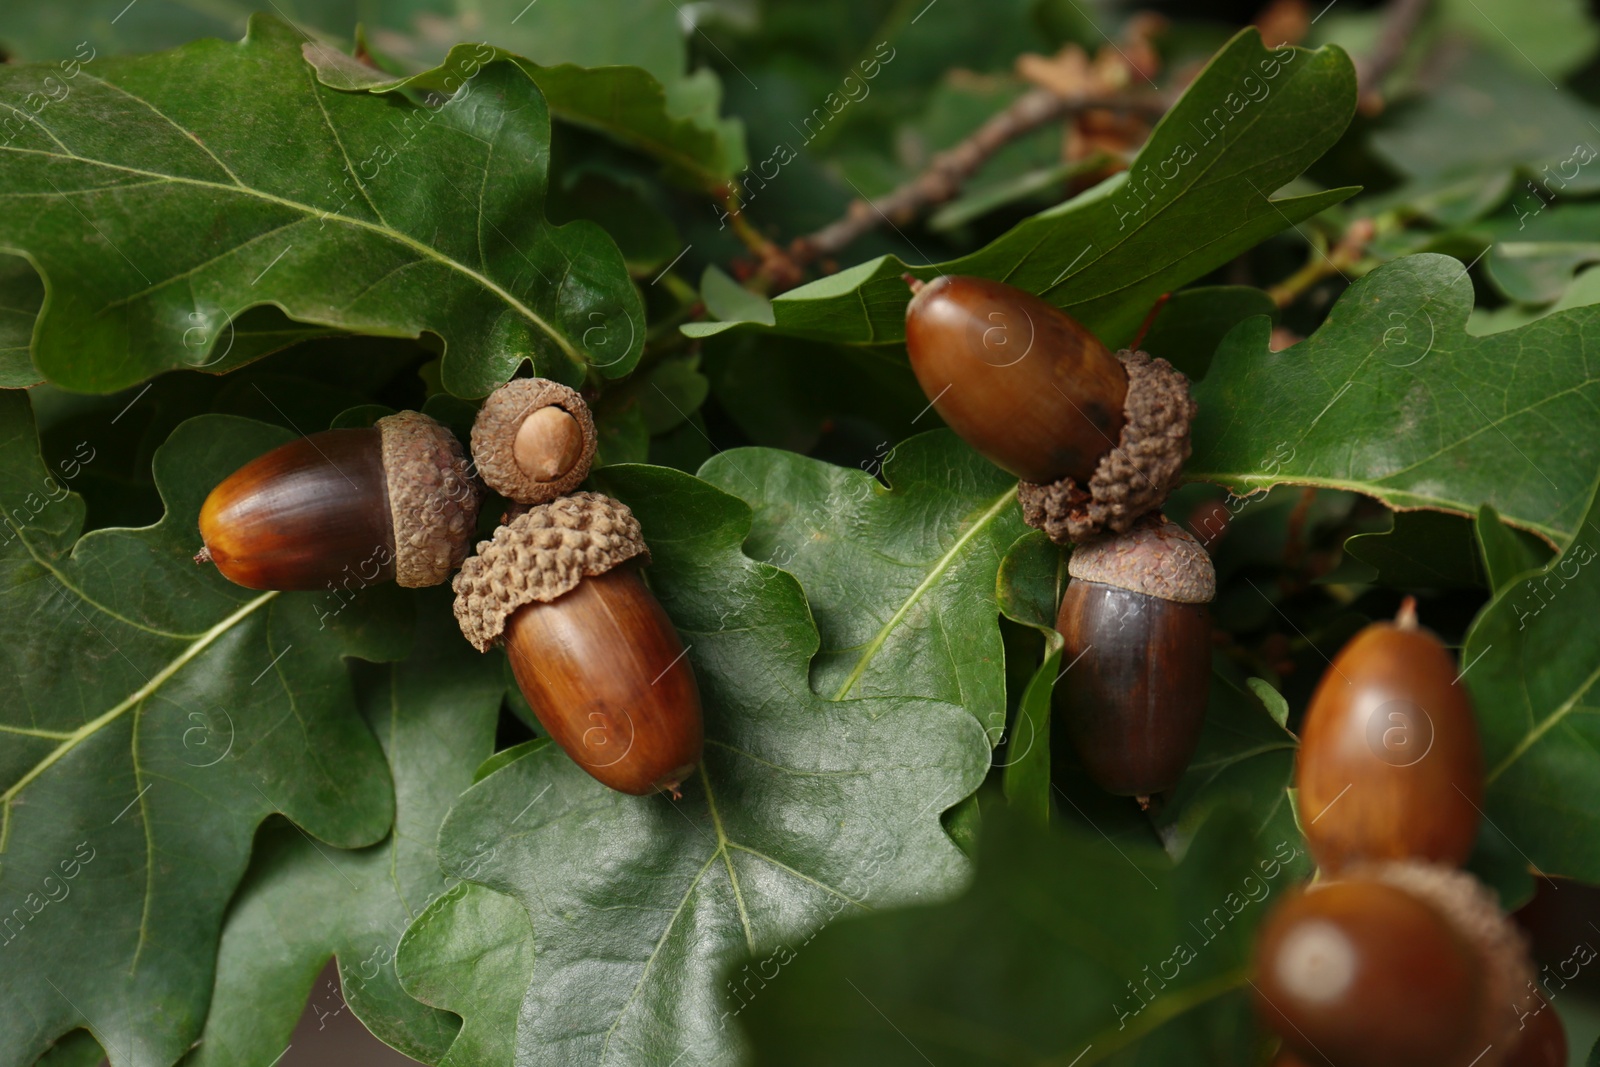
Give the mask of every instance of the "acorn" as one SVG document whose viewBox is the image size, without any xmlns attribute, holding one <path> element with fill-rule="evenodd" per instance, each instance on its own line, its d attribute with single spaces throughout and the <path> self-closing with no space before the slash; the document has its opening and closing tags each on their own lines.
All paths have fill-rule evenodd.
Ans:
<svg viewBox="0 0 1600 1067">
<path fill-rule="evenodd" d="M 1157 512 L 1126 533 L 1077 547 L 1068 561 L 1069 580 L 1055 623 L 1065 643 L 1061 661 L 1068 665 L 1055 689 L 1054 702 L 1090 778 L 1112 793 L 1139 797 L 1142 806 L 1150 795 L 1172 788 L 1182 775 L 1199 741 L 1209 689 L 1211 635 L 1208 603 L 1215 595 L 1215 572 L 1207 554 L 1189 533 Z"/>
<path fill-rule="evenodd" d="M 1499 910 L 1492 894 L 1468 874 L 1442 866 L 1407 862 L 1354 868 L 1347 877 L 1295 891 L 1272 910 L 1259 931 L 1255 959 L 1256 1008 L 1261 1021 L 1281 1037 L 1286 1050 L 1305 1062 L 1338 1067 L 1501 1067 L 1519 1039 L 1519 1017 L 1514 1007 L 1534 973 L 1523 937 Z"/>
<path fill-rule="evenodd" d="M 649 554 L 636 519 L 624 504 L 598 493 L 580 492 L 532 507 L 495 531 L 463 565 L 454 582 L 456 617 L 466 638 L 481 651 L 503 643 L 519 687 L 546 731 L 587 773 L 613 789 L 639 796 L 663 791 L 673 795 L 702 758 L 702 713 L 695 676 L 673 624 L 638 573 Z"/>
<path fill-rule="evenodd" d="M 926 284 L 906 275 L 914 294 L 906 310 L 906 343 L 912 368 L 931 404 L 950 427 L 989 460 L 1020 479 L 1019 495 L 1027 522 L 1044 530 L 1057 543 L 1081 542 L 1108 532 L 1126 532 L 1139 516 L 1160 506 L 1176 482 L 1190 449 L 1188 431 L 1195 412 L 1186 378 L 1166 361 L 1135 350 L 1112 353 L 1081 324 L 1037 296 L 1002 283 L 975 277 L 943 275 Z"/>
<path fill-rule="evenodd" d="M 479 507 L 479 490 L 458 442 L 444 426 L 420 412 L 408 411 L 381 418 L 371 428 L 327 430 L 287 443 L 245 464 L 213 489 L 200 510 L 199 527 L 204 546 L 194 560 L 213 563 L 228 580 L 252 589 L 309 590 L 393 580 L 406 588 L 441 584 L 468 553 Z"/>
<path fill-rule="evenodd" d="M 1568 1060 L 1568 1043 L 1561 1019 L 1551 1004 L 1541 998 L 1536 998 L 1536 1009 L 1519 1018 L 1519 1030 L 1515 1044 L 1503 1067 L 1566 1067 Z"/>
<path fill-rule="evenodd" d="M 1434 635 L 1418 627 L 1414 601 L 1407 597 L 1394 623 L 1379 622 L 1363 629 L 1335 657 L 1312 696 L 1303 725 L 1296 770 L 1300 814 L 1309 847 L 1320 868 L 1333 874 L 1355 861 L 1414 859 L 1459 866 L 1471 855 L 1478 832 L 1485 782 L 1478 728 L 1466 687 L 1460 683 L 1454 660 Z"/>
<path fill-rule="evenodd" d="M 516 379 L 495 390 L 480 408 L 471 433 L 472 454 L 479 474 L 493 490 L 513 501 L 531 506 L 544 503 L 575 490 L 587 475 L 595 455 L 597 439 L 591 412 L 579 393 L 561 383 L 539 378 Z"/>
</svg>

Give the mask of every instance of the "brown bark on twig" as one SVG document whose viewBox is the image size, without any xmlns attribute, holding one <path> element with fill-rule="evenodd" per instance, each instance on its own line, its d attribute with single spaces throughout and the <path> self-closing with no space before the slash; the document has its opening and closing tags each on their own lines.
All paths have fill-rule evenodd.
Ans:
<svg viewBox="0 0 1600 1067">
<path fill-rule="evenodd" d="M 1403 58 L 1421 21 L 1431 5 L 1431 0 L 1393 0 L 1390 4 L 1374 48 L 1368 55 L 1357 59 L 1356 64 L 1359 87 L 1360 109 L 1367 114 L 1374 114 L 1383 109 L 1381 90 L 1383 82 Z"/>
<path fill-rule="evenodd" d="M 926 170 L 889 193 L 872 201 L 854 200 L 844 217 L 791 243 L 787 254 L 797 265 L 838 253 L 866 233 L 887 222 L 895 225 L 956 196 L 966 181 L 1007 143 L 1077 111 L 1095 109 L 1135 112 L 1157 118 L 1165 111 L 1169 101 L 1155 93 L 1080 94 L 1064 96 L 1040 87 L 1026 92 L 954 147 L 937 155 Z"/>
</svg>

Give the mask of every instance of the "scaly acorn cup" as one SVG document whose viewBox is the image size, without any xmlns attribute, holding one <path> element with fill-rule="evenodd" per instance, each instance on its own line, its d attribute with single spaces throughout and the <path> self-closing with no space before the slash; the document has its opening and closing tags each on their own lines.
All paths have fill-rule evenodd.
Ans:
<svg viewBox="0 0 1600 1067">
<path fill-rule="evenodd" d="M 1406 862 L 1354 868 L 1336 881 L 1320 882 L 1287 896 L 1264 921 L 1256 945 L 1254 986 L 1258 1016 L 1302 1062 L 1337 1067 L 1505 1067 L 1522 1037 L 1518 1008 L 1534 975 L 1524 938 L 1498 908 L 1493 895 L 1468 874 L 1438 865 Z"/>
<path fill-rule="evenodd" d="M 598 493 L 581 492 L 533 507 L 496 531 L 463 566 L 455 581 L 455 613 L 464 635 L 480 652 L 503 642 L 520 689 L 552 738 L 590 775 L 611 788 L 638 796 L 665 791 L 677 797 L 678 787 L 700 762 L 703 742 L 702 713 L 695 676 L 670 619 L 640 577 L 636 566 L 649 560 L 638 522 L 624 504 Z"/>
<path fill-rule="evenodd" d="M 1191 535 L 1158 513 L 1139 522 L 1129 531 L 1075 548 L 1068 562 L 1069 582 L 1058 611 L 1057 628 L 1065 641 L 1062 662 L 1069 664 L 1054 692 L 1054 703 L 1089 777 L 1111 793 L 1139 797 L 1141 802 L 1177 784 L 1194 751 L 1204 722 L 1211 661 L 1211 629 L 1207 604 L 1215 595 L 1215 572 L 1208 556 Z"/>
<path fill-rule="evenodd" d="M 1128 530 L 1136 519 L 1164 503 L 1190 453 L 1189 428 L 1196 410 L 1186 378 L 1166 361 L 1138 351 L 1111 352 L 1081 324 L 1037 296 L 1005 284 L 981 278 L 947 275 L 926 283 L 905 276 L 914 293 L 906 311 L 906 340 L 911 366 L 926 395 L 947 424 L 990 461 L 1018 477 L 1024 519 L 1061 545 Z"/>
<path fill-rule="evenodd" d="M 1335 657 L 1311 698 L 1301 733 L 1295 779 L 1309 847 L 1320 868 L 1332 873 L 1358 861 L 1414 859 L 1460 866 L 1470 856 L 1476 840 L 1485 785 L 1477 721 L 1453 659 L 1434 635 L 1418 627 L 1413 600 L 1406 599 L 1394 623 L 1380 622 L 1361 630 Z"/>
<path fill-rule="evenodd" d="M 492 489 L 511 500 L 526 505 L 542 504 L 575 490 L 587 476 L 595 455 L 597 437 L 590 410 L 578 392 L 564 385 L 539 377 L 509 381 L 489 396 L 478 413 L 471 434 L 472 454 L 480 476 Z"/>
<path fill-rule="evenodd" d="M 481 495 L 458 442 L 446 428 L 420 412 L 408 411 L 381 418 L 371 428 L 326 430 L 280 446 L 240 468 L 211 491 L 200 510 L 199 527 L 204 545 L 195 562 L 213 562 L 225 578 L 250 589 L 314 590 L 355 580 L 359 585 L 391 580 L 409 588 L 441 584 L 469 553 Z"/>
</svg>

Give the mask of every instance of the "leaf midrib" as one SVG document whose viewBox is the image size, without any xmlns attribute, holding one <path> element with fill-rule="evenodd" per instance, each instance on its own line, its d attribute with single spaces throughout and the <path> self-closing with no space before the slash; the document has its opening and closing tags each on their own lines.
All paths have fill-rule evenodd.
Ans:
<svg viewBox="0 0 1600 1067">
<path fill-rule="evenodd" d="M 62 153 L 0 144 L 0 150 L 64 160 L 167 182 L 236 195 L 241 194 L 304 214 L 303 222 L 315 219 L 342 223 L 371 232 L 413 250 L 420 255 L 469 278 L 504 301 L 553 340 L 563 353 L 581 369 L 587 369 L 587 363 L 565 337 L 541 316 L 487 276 L 400 231 L 362 219 L 321 209 L 242 184 L 230 184 L 162 173 L 89 158 L 72 153 Z M 17 194 L 0 193 L 0 199 L 8 199 Z M 339 326 L 337 322 L 321 322 L 322 325 Z M 300 321 L 319 322 L 314 317 Z M 63 143 L 51 133 L 52 140 Z"/>
<path fill-rule="evenodd" d="M 276 597 L 279 593 L 272 591 L 251 600 L 202 634 L 163 668 L 127 697 L 104 713 L 73 731 L 15 783 L 0 794 L 0 856 L 4 853 L 9 835 L 12 800 L 27 786 L 84 741 L 131 709 L 137 707 L 208 647 L 242 620 Z"/>
<path fill-rule="evenodd" d="M 992 522 L 1016 496 L 1015 486 L 1006 489 L 931 567 L 924 578 L 865 647 L 855 666 L 834 697 L 834 701 L 843 700 L 864 674 L 871 661 L 886 642 L 891 633 L 961 553 L 968 543 Z"/>
</svg>

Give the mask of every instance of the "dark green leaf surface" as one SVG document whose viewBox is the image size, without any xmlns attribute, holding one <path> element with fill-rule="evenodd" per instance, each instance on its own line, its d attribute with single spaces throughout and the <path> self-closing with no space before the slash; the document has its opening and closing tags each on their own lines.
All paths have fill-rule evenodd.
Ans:
<svg viewBox="0 0 1600 1067">
<path fill-rule="evenodd" d="M 1485 804 L 1488 818 L 1534 870 L 1600 883 L 1600 718 L 1600 618 L 1594 607 L 1600 603 L 1600 498 L 1592 482 L 1588 505 L 1566 550 L 1546 567 L 1500 590 L 1469 630 L 1462 653 L 1462 666 L 1482 727 L 1488 786 Z"/>
<path fill-rule="evenodd" d="M 900 694 L 830 702 L 811 692 L 807 666 L 819 643 L 800 585 L 787 573 L 742 554 L 752 517 L 741 501 L 689 476 L 661 468 L 619 466 L 600 480 L 638 515 L 655 561 L 645 574 L 686 642 L 705 704 L 707 745 L 702 771 L 684 783 L 684 799 L 628 797 L 601 787 L 555 746 L 543 746 L 490 773 L 463 796 L 445 822 L 439 845 L 445 869 L 516 897 L 534 922 L 536 965 L 519 1017 L 518 1064 L 660 1064 L 725 1058 L 739 1045 L 730 1019 L 739 1006 L 720 976 L 733 959 L 794 943 L 838 914 L 943 897 L 960 885 L 966 865 L 940 824 L 940 812 L 977 788 L 987 765 L 988 744 L 972 715 L 946 703 Z"/>
<path fill-rule="evenodd" d="M 1040 631 L 1044 639 L 1044 656 L 1020 697 L 1005 740 L 1002 776 L 1003 791 L 1009 805 L 1042 823 L 1049 818 L 1051 807 L 1051 737 L 1053 688 L 1064 666 L 1061 661 L 1063 640 L 1055 628 L 1057 606 L 1066 583 L 1066 554 L 1040 531 L 1031 529 L 1013 544 L 1002 561 L 996 578 L 998 605 L 1007 618 Z"/>
<path fill-rule="evenodd" d="M 393 814 L 393 796 L 381 750 L 358 714 L 342 656 L 388 659 L 404 649 L 404 611 L 368 615 L 362 597 L 321 629 L 318 595 L 245 591 L 189 560 L 198 545 L 196 517 L 203 495 L 236 466 L 290 437 L 285 431 L 235 418 L 206 415 L 183 424 L 155 455 L 155 478 L 168 512 L 154 528 L 105 530 L 77 538 L 83 507 L 41 463 L 26 394 L 0 392 L 0 498 L 7 503 L 0 559 L 0 656 L 13 693 L 0 712 L 0 900 L 9 919 L 0 936 L 0 1065 L 30 1065 L 52 1039 L 74 1027 L 89 1027 L 118 1067 L 173 1062 L 199 1034 L 208 1000 L 222 912 L 247 865 L 255 826 L 271 812 L 281 812 L 322 842 L 359 847 L 383 837 Z"/>
<path fill-rule="evenodd" d="M 1343 189 L 1271 201 L 1270 197 L 1334 143 L 1354 112 L 1355 80 L 1349 59 L 1339 49 L 1266 51 L 1255 30 L 1246 30 L 1216 56 L 1157 127 L 1128 172 L 1022 223 L 977 253 L 944 263 L 910 268 L 919 278 L 954 272 L 996 278 L 1038 294 L 1076 316 L 1110 344 L 1129 338 L 1158 296 L 1203 275 L 1271 235 L 1347 197 L 1353 190 Z M 821 340 L 862 345 L 901 341 L 909 292 L 899 276 L 908 268 L 895 256 L 881 257 L 783 294 L 772 301 L 777 331 Z M 693 337 L 718 332 L 732 324 L 710 323 L 683 327 Z"/>
<path fill-rule="evenodd" d="M 199 1047 L 185 1063 L 192 1067 L 269 1067 L 287 1046 L 312 982 L 330 955 L 338 956 L 343 999 L 371 1032 L 413 1058 L 436 1063 L 456 1036 L 456 1019 L 419 1004 L 400 989 L 394 962 L 403 932 L 449 886 L 439 869 L 433 845 L 448 806 L 471 782 L 475 767 L 491 753 L 503 686 L 498 657 L 481 656 L 462 640 L 451 613 L 449 591 L 440 587 L 418 597 L 419 626 L 412 654 L 404 663 L 361 670 L 356 676 L 363 715 L 384 748 L 396 792 L 396 826 L 387 841 L 356 852 L 319 847 L 293 827 L 276 825 L 261 831 L 249 872 L 229 911 L 223 931 L 211 1010 Z"/>
<path fill-rule="evenodd" d="M 742 125 L 738 120 L 715 118 L 721 95 L 713 80 L 708 107 L 713 120 L 710 125 L 672 113 L 666 88 L 653 74 L 634 66 L 576 66 L 571 61 L 548 67 L 506 51 L 475 45 L 458 45 L 438 69 L 408 78 L 397 78 L 326 47 L 306 43 L 303 48 L 307 61 L 317 68 L 320 81 L 337 89 L 385 92 L 406 88 L 423 88 L 452 93 L 459 78 L 449 74 L 474 56 L 480 64 L 499 59 L 514 63 L 542 90 L 553 118 L 596 129 L 661 161 L 672 175 L 708 190 L 729 180 L 745 163 Z"/>
<path fill-rule="evenodd" d="M 1479 338 L 1464 332 L 1473 286 L 1458 260 L 1421 254 L 1384 266 L 1351 285 L 1313 336 L 1283 352 L 1269 352 L 1267 323 L 1252 319 L 1229 334 L 1193 395 L 1199 404 L 1187 477 L 1220 483 L 1240 495 L 1281 482 L 1336 487 L 1376 496 L 1394 508 L 1435 508 L 1474 516 L 1481 504 L 1491 503 L 1505 521 L 1563 542 L 1575 533 L 1600 456 L 1600 436 L 1592 431 L 1600 393 L 1600 377 L 1583 341 L 1600 313 L 1589 307 L 1555 314 L 1521 328 Z"/>
<path fill-rule="evenodd" d="M 273 303 L 297 321 L 389 337 L 437 333 L 446 343 L 442 381 L 457 395 L 482 396 L 529 358 L 546 375 L 577 382 L 593 368 L 610 377 L 627 372 L 643 347 L 643 311 L 619 252 L 602 229 L 584 220 L 553 228 L 542 217 L 549 135 L 547 110 L 538 89 L 515 65 L 468 53 L 452 71 L 466 88 L 437 108 L 326 88 L 300 56 L 301 36 L 281 22 L 258 16 L 242 44 L 203 41 L 157 56 L 101 60 L 79 69 L 66 96 L 35 113 L 11 111 L 14 131 L 0 150 L 0 247 L 25 254 L 43 274 L 49 294 L 35 337 L 34 360 L 42 374 L 74 389 L 109 392 L 171 367 L 237 363 L 241 354 L 214 354 L 230 324 L 248 308 Z M 42 73 L 35 67 L 0 67 L 0 93 L 22 95 Z"/>
<path fill-rule="evenodd" d="M 1259 840 L 1287 840 L 1300 847 L 1301 842 L 1287 794 L 1292 783 L 1297 740 L 1269 710 L 1253 684 L 1243 688 L 1217 672 L 1212 675 L 1206 720 L 1197 749 L 1184 775 L 1155 819 L 1165 834 L 1192 835 L 1194 826 L 1218 804 L 1240 799 L 1248 803 L 1249 831 Z M 1298 873 L 1310 873 L 1308 861 L 1295 867 Z M 1273 694 L 1281 706 L 1284 698 Z"/>
<path fill-rule="evenodd" d="M 974 452 L 949 431 L 938 431 L 902 441 L 881 459 L 886 488 L 868 470 L 844 468 L 777 450 L 738 449 L 713 457 L 702 470 L 702 477 L 753 507 L 755 520 L 745 549 L 751 556 L 793 574 L 804 588 L 823 643 L 812 664 L 812 690 L 834 701 L 853 696 L 916 695 L 963 706 L 975 716 L 996 743 L 1005 731 L 1004 656 L 999 633 L 995 575 L 1006 552 L 1024 531 L 1014 480 Z"/>
<path fill-rule="evenodd" d="M 1193 381 L 1198 381 L 1205 376 L 1214 353 L 1226 334 L 1239 323 L 1256 316 L 1276 317 L 1277 310 L 1270 297 L 1262 290 L 1245 286 L 1203 286 L 1174 293 L 1157 315 L 1140 347 L 1153 355 L 1166 359 Z"/>
<path fill-rule="evenodd" d="M 1213 814 L 1177 865 L 1152 844 L 1114 844 L 1091 829 L 1067 825 L 1048 834 L 1016 818 L 986 820 L 975 885 L 954 903 L 850 921 L 822 933 L 754 994 L 742 1017 L 762 1064 L 918 1065 L 1023 1064 L 1083 1067 L 1095 1064 L 1228 1065 L 1260 1062 L 1263 1038 L 1248 1018 L 1247 960 L 1252 933 L 1275 897 L 1293 884 L 1299 839 L 1253 838 L 1238 813 Z"/>
<path fill-rule="evenodd" d="M 397 965 L 403 989 L 418 999 L 462 1016 L 462 1029 L 437 1067 L 509 1067 L 514 1062 L 517 1015 L 534 968 L 533 933 L 527 913 L 515 899 L 472 883 L 461 883 L 433 902 L 415 921 L 400 943 Z"/>
<path fill-rule="evenodd" d="M 1459 588 L 1483 586 L 1485 576 L 1470 520 L 1462 516 L 1435 511 L 1392 512 L 1389 530 L 1355 535 L 1346 540 L 1344 550 L 1348 556 L 1366 566 L 1370 572 L 1360 576 L 1360 580 L 1397 588 Z"/>
<path fill-rule="evenodd" d="M 0 388 L 28 387 L 42 380 L 32 363 L 30 348 L 35 318 L 44 297 L 43 285 L 37 274 L 24 258 L 0 254 Z"/>
<path fill-rule="evenodd" d="M 1475 541 L 1481 557 L 1487 588 L 1491 595 L 1502 589 L 1521 574 L 1543 567 L 1549 560 L 1551 553 L 1547 544 L 1504 524 L 1491 506 L 1483 505 L 1474 523 Z"/>
</svg>

